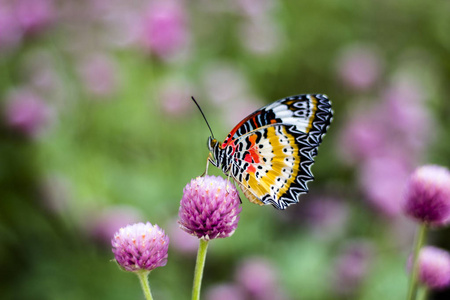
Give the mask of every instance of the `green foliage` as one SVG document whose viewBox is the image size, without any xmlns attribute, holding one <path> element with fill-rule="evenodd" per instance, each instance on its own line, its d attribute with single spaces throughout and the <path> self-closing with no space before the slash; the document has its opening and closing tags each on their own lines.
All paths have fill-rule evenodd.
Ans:
<svg viewBox="0 0 450 300">
<path fill-rule="evenodd" d="M 386 84 L 405 65 L 426 84 L 426 91 L 431 93 L 426 106 L 431 109 L 437 142 L 426 153 L 425 161 L 450 166 L 449 114 L 450 46 L 449 3 L 413 1 L 274 1 L 270 16 L 279 38 L 274 50 L 263 54 L 252 52 L 244 46 L 241 37 L 243 23 L 248 22 L 244 13 L 203 7 L 204 0 L 187 7 L 192 46 L 187 59 L 168 61 L 132 48 L 102 50 L 115 61 L 118 83 L 114 93 L 105 97 L 88 94 L 77 72 L 78 57 L 65 48 L 73 37 L 63 25 L 56 22 L 53 28 L 40 36 L 31 37 L 11 53 L 0 53 L 0 97 L 3 104 L 10 91 L 26 83 L 26 58 L 38 51 L 48 52 L 53 59 L 55 76 L 61 81 L 57 91 L 50 91 L 45 101 L 55 107 L 56 117 L 48 130 L 39 138 L 27 138 L 2 124 L 0 130 L 0 194 L 0 299 L 141 299 L 142 295 L 135 275 L 118 271 L 108 244 L 92 237 L 90 232 L 103 210 L 116 205 L 128 205 L 142 212 L 143 219 L 166 229 L 176 217 L 184 185 L 204 172 L 208 151 L 205 145 L 209 132 L 195 106 L 174 116 L 166 111 L 159 90 L 166 80 L 182 78 L 194 87 L 192 92 L 204 110 L 217 138 L 223 139 L 231 128 L 227 118 L 238 113 L 245 115 L 247 99 L 237 99 L 232 112 L 226 112 L 228 103 L 214 104 L 203 83 L 207 66 L 222 63 L 238 70 L 247 82 L 248 95 L 260 99 L 260 106 L 293 94 L 313 92 L 326 93 L 334 103 L 335 119 L 321 147 L 313 169 L 316 180 L 310 184 L 311 196 L 294 208 L 281 212 L 251 204 L 242 195 L 243 209 L 239 226 L 233 237 L 211 242 L 206 263 L 204 289 L 218 283 L 234 281 L 236 267 L 247 257 L 261 256 L 273 261 L 279 273 L 280 285 L 290 299 L 337 299 L 330 285 L 330 278 L 340 245 L 355 238 L 365 238 L 373 242 L 377 258 L 366 279 L 352 299 L 402 299 L 406 291 L 405 261 L 408 247 L 390 242 L 391 228 L 382 224 L 387 222 L 362 201 L 354 168 L 345 164 L 336 148 L 349 111 L 360 102 L 361 94 L 344 87 L 336 72 L 337 60 L 345 46 L 360 43 L 374 45 L 385 61 L 379 85 Z M 351 207 L 348 227 L 341 237 L 322 240 L 314 236 L 303 221 L 302 206 L 322 194 L 342 197 Z M 168 265 L 152 272 L 149 278 L 154 299 L 188 299 L 192 282 L 195 254 L 186 254 L 170 248 Z M 68 188 L 49 201 L 64 202 L 62 210 L 49 209 L 43 185 L 52 176 L 62 177 Z M 366 94 L 375 99 L 379 91 L 375 87 Z M 211 166 L 208 174 L 221 175 L 220 171 Z M 436 240 L 446 243 L 446 239 L 436 234 Z"/>
</svg>

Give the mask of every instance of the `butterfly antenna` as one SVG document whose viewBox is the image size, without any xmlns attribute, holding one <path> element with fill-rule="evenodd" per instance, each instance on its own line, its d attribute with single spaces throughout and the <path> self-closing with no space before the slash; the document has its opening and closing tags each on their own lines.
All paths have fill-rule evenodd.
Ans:
<svg viewBox="0 0 450 300">
<path fill-rule="evenodd" d="M 211 133 L 212 138 L 215 139 L 214 135 L 210 126 L 201 108 L 197 102 L 192 95 L 191 98 L 198 108 L 202 115 Z"/>
</svg>

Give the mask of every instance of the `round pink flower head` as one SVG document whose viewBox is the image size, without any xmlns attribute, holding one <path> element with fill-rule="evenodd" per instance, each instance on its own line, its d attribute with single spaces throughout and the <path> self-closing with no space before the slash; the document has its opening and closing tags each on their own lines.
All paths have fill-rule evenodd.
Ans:
<svg viewBox="0 0 450 300">
<path fill-rule="evenodd" d="M 279 278 L 275 266 L 268 260 L 263 257 L 252 257 L 243 261 L 238 267 L 235 275 L 236 279 L 248 294 L 252 296 L 252 299 L 269 299 L 264 296 L 271 295 L 275 295 L 277 291 L 277 287 L 279 286 L 277 278 Z M 279 298 L 271 298 L 275 300 Z"/>
<path fill-rule="evenodd" d="M 202 239 L 207 240 L 229 237 L 233 234 L 237 227 L 239 219 L 239 213 L 241 212 L 239 195 L 235 186 L 221 177 L 211 176 L 194 178 L 184 189 L 183 196 L 180 202 L 179 217 L 179 223 L 181 228 L 188 233 Z"/>
<path fill-rule="evenodd" d="M 49 124 L 52 118 L 53 110 L 48 104 L 35 93 L 30 90 L 21 89 L 10 94 L 6 102 L 5 115 L 7 124 L 12 128 L 26 135 L 26 136 L 35 137 L 39 136 Z"/>
<path fill-rule="evenodd" d="M 118 264 L 125 270 L 130 272 L 143 271 L 143 270 L 150 271 L 158 267 L 165 266 L 167 262 L 169 241 L 169 238 L 159 226 L 147 222 L 146 224 L 142 223 L 138 223 L 133 225 L 129 225 L 120 229 L 114 236 L 112 240 L 112 251 Z"/>
<path fill-rule="evenodd" d="M 432 226 L 442 226 L 450 223 L 450 174 L 449 170 L 443 167 L 434 165 L 427 165 L 419 168 L 413 173 L 409 180 L 403 205 L 404 211 L 408 216 Z"/>
<path fill-rule="evenodd" d="M 360 288 L 367 276 L 370 270 L 373 257 L 373 246 L 370 242 L 363 240 L 349 242 L 339 255 L 336 260 L 332 275 L 332 283 L 334 291 L 341 296 L 349 296 L 351 295 Z"/>
<path fill-rule="evenodd" d="M 223 284 L 211 286 L 206 292 L 205 299 L 210 300 L 226 300 L 230 299 L 237 300 L 245 300 L 246 298 L 244 291 L 238 285 L 229 283 L 227 284 Z"/>
<path fill-rule="evenodd" d="M 419 272 L 418 279 L 421 283 L 431 289 L 442 289 L 450 286 L 450 253 L 442 249 L 436 247 L 430 246 L 424 246 L 420 251 L 418 259 L 419 268 Z M 411 265 L 412 258 L 410 257 L 408 268 L 410 270 L 412 266 Z"/>
<path fill-rule="evenodd" d="M 341 55 L 338 59 L 338 73 L 344 84 L 353 89 L 363 91 L 372 87 L 376 82 L 382 70 L 382 60 L 376 50 L 366 45 L 353 45 L 344 49 Z"/>
<path fill-rule="evenodd" d="M 166 58 L 176 55 L 186 49 L 188 45 L 190 37 L 188 22 L 188 16 L 185 8 L 181 1 L 174 0 L 170 1 L 157 1 L 153 2 L 144 14 L 140 30 L 140 40 L 143 46 L 154 53 L 159 57 Z"/>
</svg>

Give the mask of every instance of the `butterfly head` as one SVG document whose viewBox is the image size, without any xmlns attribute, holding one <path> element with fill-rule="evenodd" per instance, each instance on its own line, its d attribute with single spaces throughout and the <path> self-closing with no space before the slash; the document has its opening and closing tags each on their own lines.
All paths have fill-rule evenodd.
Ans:
<svg viewBox="0 0 450 300">
<path fill-rule="evenodd" d="M 217 167 L 220 163 L 220 157 L 221 148 L 219 142 L 214 138 L 210 136 L 208 139 L 207 144 L 208 147 L 211 154 L 210 159 L 209 159 L 212 164 Z"/>
</svg>

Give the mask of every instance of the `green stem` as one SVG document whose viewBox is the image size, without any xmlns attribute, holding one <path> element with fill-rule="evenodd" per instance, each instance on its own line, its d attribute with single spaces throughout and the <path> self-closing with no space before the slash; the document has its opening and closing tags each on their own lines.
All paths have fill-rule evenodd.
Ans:
<svg viewBox="0 0 450 300">
<path fill-rule="evenodd" d="M 138 271 L 140 272 L 136 272 L 136 273 L 139 278 L 141 285 L 143 291 L 145 296 L 146 300 L 153 300 L 148 280 L 148 276 L 150 272 L 151 271 Z"/>
<path fill-rule="evenodd" d="M 204 240 L 205 239 L 200 239 L 195 269 L 193 286 L 192 295 L 192 300 L 198 300 L 200 299 L 200 295 L 201 285 L 206 256 L 207 251 L 208 241 Z"/>
<path fill-rule="evenodd" d="M 426 286 L 424 286 L 419 289 L 419 300 L 426 300 L 428 298 L 428 294 L 429 290 Z"/>
<path fill-rule="evenodd" d="M 418 282 L 418 272 L 419 270 L 418 257 L 420 250 L 424 244 L 427 231 L 427 227 L 425 224 L 421 224 L 417 229 L 413 254 L 412 269 L 409 280 L 409 286 L 407 300 L 415 300 L 417 296 Z"/>
</svg>

